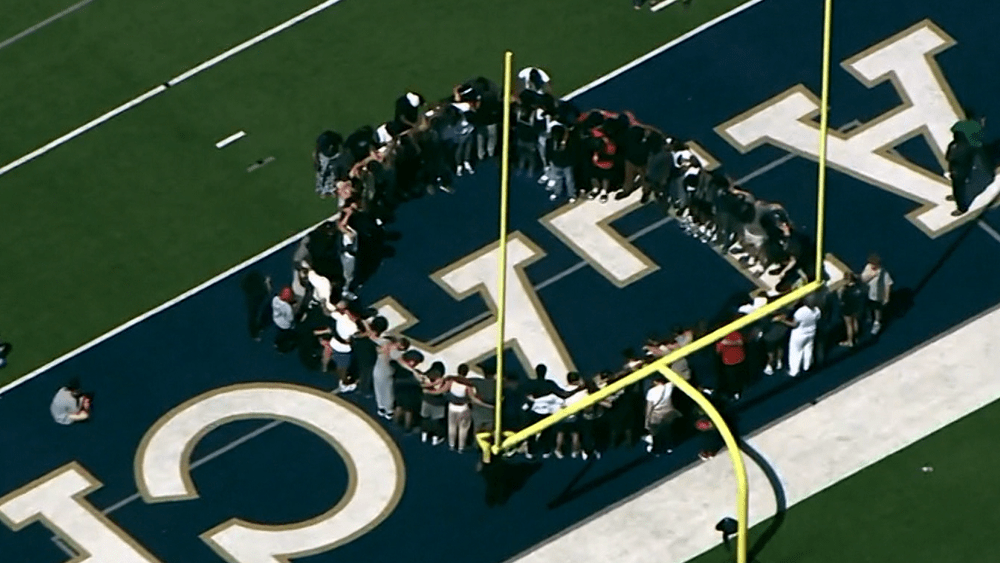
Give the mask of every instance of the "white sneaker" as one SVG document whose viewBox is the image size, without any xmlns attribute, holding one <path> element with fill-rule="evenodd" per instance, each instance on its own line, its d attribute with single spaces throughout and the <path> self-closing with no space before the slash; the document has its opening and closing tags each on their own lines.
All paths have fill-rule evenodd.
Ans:
<svg viewBox="0 0 1000 563">
<path fill-rule="evenodd" d="M 641 440 L 651 445 L 653 443 L 653 439 L 651 435 L 644 435 Z"/>
<path fill-rule="evenodd" d="M 432 443 L 431 441 L 432 446 L 436 446 L 444 442 L 444 438 L 438 437 L 439 436 L 436 436 L 432 437 Z"/>
<path fill-rule="evenodd" d="M 470 175 L 475 173 L 473 168 L 469 162 L 464 162 L 462 165 L 466 172 L 468 172 Z"/>
<path fill-rule="evenodd" d="M 558 199 L 558 195 L 554 193 L 552 193 L 551 195 L 550 193 L 549 199 L 550 201 L 554 201 Z"/>
<path fill-rule="evenodd" d="M 421 435 L 421 441 L 425 443 L 428 441 L 428 433 L 424 432 L 422 432 Z"/>
<path fill-rule="evenodd" d="M 581 451 L 580 453 L 582 460 L 586 461 L 588 458 L 589 457 L 586 451 Z"/>
<path fill-rule="evenodd" d="M 872 335 L 876 335 L 880 332 L 881 328 L 881 323 L 876 321 L 873 325 L 871 329 L 871 333 Z"/>
<path fill-rule="evenodd" d="M 559 459 L 563 459 L 564 458 L 564 454 L 560 451 L 562 450 L 556 450 L 552 453 L 556 456 L 555 457 Z"/>
<path fill-rule="evenodd" d="M 774 372 L 774 370 L 770 364 L 769 364 L 764 368 L 763 373 L 766 375 L 772 375 Z"/>
</svg>

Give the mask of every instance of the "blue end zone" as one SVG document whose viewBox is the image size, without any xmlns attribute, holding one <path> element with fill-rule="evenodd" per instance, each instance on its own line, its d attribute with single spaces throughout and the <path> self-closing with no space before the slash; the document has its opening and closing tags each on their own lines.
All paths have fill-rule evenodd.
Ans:
<svg viewBox="0 0 1000 563">
<path fill-rule="evenodd" d="M 238 274 L 218 283 L 3 395 L 0 410 L 0 493 L 5 494 L 75 459 L 105 485 L 86 498 L 101 510 L 134 494 L 133 457 L 146 430 L 170 409 L 203 392 L 239 382 L 281 381 L 328 389 L 331 380 L 247 337 Z M 509 494 L 488 493 L 484 478 L 473 471 L 474 459 L 427 446 L 387 425 L 403 454 L 408 479 L 403 498 L 391 516 L 371 532 L 340 548 L 301 561 L 393 561 L 434 558 L 501 562 L 659 480 L 693 460 L 700 444 L 688 443 L 669 457 L 651 458 L 639 450 L 614 450 L 598 463 L 550 460 L 542 465 L 518 464 L 508 476 Z M 974 223 L 932 240 L 905 218 L 915 203 L 837 172 L 829 175 L 827 224 L 828 250 L 859 271 L 869 251 L 879 251 L 900 288 L 914 297 L 904 321 L 892 325 L 874 346 L 833 356 L 823 371 L 802 379 L 768 378 L 748 391 L 737 418 L 741 432 L 750 432 L 998 304 L 1000 243 Z M 820 6 L 796 0 L 768 0 L 578 97 L 579 106 L 633 111 L 639 119 L 706 147 L 734 178 L 745 176 L 786 154 L 767 145 L 742 156 L 712 128 L 799 83 L 819 91 Z M 347 482 L 345 463 L 326 444 L 306 431 L 283 422 L 192 470 L 201 499 L 148 506 L 138 499 L 114 511 L 110 517 L 163 562 L 207 563 L 220 560 L 197 535 L 232 517 L 281 524 L 318 515 L 338 501 Z M 711 317 L 731 294 L 752 290 L 752 282 L 669 222 L 634 242 L 660 269 L 620 290 L 587 265 L 538 293 L 580 372 L 617 367 L 621 348 L 637 345 L 647 333 Z M 497 228 L 496 165 L 486 163 L 476 176 L 458 182 L 456 195 L 428 197 L 406 204 L 395 227 L 405 234 L 362 295 L 369 303 L 391 294 L 421 320 L 407 334 L 426 342 L 487 310 L 479 295 L 455 302 L 427 275 L 494 241 Z M 990 117 L 1000 116 L 997 77 L 989 63 L 1000 55 L 993 37 L 1000 6 L 983 3 L 975 19 L 946 3 L 922 0 L 838 4 L 833 59 L 837 63 L 928 17 L 959 42 L 936 57 L 961 102 Z M 523 232 L 543 248 L 547 256 L 526 269 L 534 285 L 574 266 L 581 259 L 537 221 L 552 205 L 531 179 L 517 178 L 512 185 L 511 229 Z M 795 222 L 809 226 L 815 213 L 816 165 L 797 157 L 746 183 L 760 197 L 784 202 Z M 837 66 L 833 76 L 832 125 L 871 120 L 900 104 L 899 95 L 887 83 L 869 90 Z M 0 525 L 0 550 L 4 562 L 57 563 L 68 557 L 51 542 L 51 533 L 36 523 L 16 533 Z M 46 408 L 56 388 L 78 374 L 96 394 L 96 418 L 88 425 L 54 426 Z M 195 461 L 270 423 L 264 420 L 235 422 L 209 433 L 194 451 Z M 625 237 L 662 217 L 647 206 L 612 224 Z M 253 266 L 280 281 L 289 279 L 290 247 Z M 900 146 L 901 153 L 928 169 L 937 164 L 919 139 Z M 996 210 L 984 217 L 1000 226 Z M 371 413 L 371 401 L 353 398 Z M 505 540 L 488 541 L 499 528 Z M 447 539 L 426 539 L 447 531 Z"/>
</svg>

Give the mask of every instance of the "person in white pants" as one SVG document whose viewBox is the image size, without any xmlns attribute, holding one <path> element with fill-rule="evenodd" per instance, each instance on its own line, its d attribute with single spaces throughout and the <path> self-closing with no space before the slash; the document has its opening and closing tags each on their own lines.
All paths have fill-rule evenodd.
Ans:
<svg viewBox="0 0 1000 563">
<path fill-rule="evenodd" d="M 788 376 L 795 377 L 802 371 L 807 371 L 811 368 L 818 320 L 821 315 L 820 309 L 807 301 L 803 301 L 795 310 L 792 319 L 787 322 L 792 328 L 789 337 L 788 368 Z"/>
</svg>

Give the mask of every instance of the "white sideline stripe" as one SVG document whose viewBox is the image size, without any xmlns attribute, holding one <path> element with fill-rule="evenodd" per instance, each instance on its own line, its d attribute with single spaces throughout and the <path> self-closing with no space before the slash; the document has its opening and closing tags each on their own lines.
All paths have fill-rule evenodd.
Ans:
<svg viewBox="0 0 1000 563">
<path fill-rule="evenodd" d="M 994 308 L 926 345 L 821 399 L 817 404 L 793 414 L 746 440 L 777 472 L 790 507 L 1000 398 L 1000 378 L 983 366 L 1000 364 L 1000 349 L 993 341 L 1000 328 L 1000 309 Z M 719 519 L 734 512 L 735 478 L 728 455 L 722 454 L 705 463 L 696 465 L 622 501 L 618 505 L 512 560 L 518 563 L 561 563 L 565 561 L 614 561 L 618 563 L 684 562 L 720 544 L 720 535 L 714 528 Z M 748 459 L 751 525 L 759 524 L 776 512 L 775 496 L 763 472 Z M 878 413 L 878 424 L 872 424 L 873 413 Z"/>
<path fill-rule="evenodd" d="M 664 0 L 656 4 L 651 7 L 651 11 L 656 12 L 660 11 L 681 0 Z"/>
<path fill-rule="evenodd" d="M 315 225 L 296 234 L 253 257 L 221 273 L 200 285 L 112 330 L 81 346 L 62 355 L 5 386 L 0 389 L 0 396 L 49 369 L 89 349 L 211 285 L 225 278 L 239 270 L 278 251 L 284 246 L 299 239 L 321 223 Z M 682 36 L 611 72 L 566 95 L 564 99 L 574 97 L 598 86 L 695 35 L 758 4 L 764 0 L 751 0 L 751 1 L 715 18 Z M 0 169 L 0 176 L 4 173 L 6 169 Z"/>
<path fill-rule="evenodd" d="M 80 9 L 93 2 L 95 0 L 83 0 L 50 17 L 5 40 L 0 43 L 0 49 L 2 49 L 54 22 L 59 19 L 68 15 Z"/>
<path fill-rule="evenodd" d="M 233 47 L 221 54 L 187 71 L 168 81 L 168 86 L 173 86 L 227 59 L 252 46 L 257 44 L 286 29 L 338 3 L 343 0 L 328 0 L 248 40 Z"/>
<path fill-rule="evenodd" d="M 6 165 L 0 168 L 0 176 L 40 156 L 118 115 L 163 92 L 170 86 L 175 85 L 272 36 L 338 3 L 343 0 L 328 0 L 244 42 L 205 62 L 150 90 L 144 94 L 112 110 Z"/>
<path fill-rule="evenodd" d="M 10 383 L 0 389 L 0 396 L 51 368 L 71 358 L 84 352 L 187 298 L 224 279 L 236 272 L 279 251 L 288 245 L 298 240 L 329 219 L 325 219 L 294 235 L 251 257 L 191 289 L 147 312 L 142 314 L 89 342 L 55 359 Z"/>
<path fill-rule="evenodd" d="M 567 94 L 564 99 L 573 98 L 605 83 L 659 55 L 673 47 L 718 24 L 764 1 L 765 0 L 752 0 L 735 8 L 667 43 L 613 71 Z"/>
<path fill-rule="evenodd" d="M 159 85 L 136 98 L 71 131 L 10 163 L 0 168 L 0 176 L 40 156 L 95 127 L 161 93 L 168 88 L 163 85 Z"/>
<path fill-rule="evenodd" d="M 215 145 L 217 149 L 220 149 L 245 136 L 246 136 L 246 132 L 241 130 L 218 142 Z"/>
</svg>

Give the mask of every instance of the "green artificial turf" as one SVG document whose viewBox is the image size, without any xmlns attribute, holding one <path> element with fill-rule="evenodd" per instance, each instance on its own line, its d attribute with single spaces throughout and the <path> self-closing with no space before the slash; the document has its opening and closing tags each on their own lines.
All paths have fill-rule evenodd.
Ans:
<svg viewBox="0 0 1000 563">
<path fill-rule="evenodd" d="M 410 87 L 430 97 L 445 96 L 453 84 L 480 73 L 499 78 L 503 50 L 513 49 L 517 66 L 536 65 L 548 69 L 558 92 L 566 93 L 618 67 L 739 4 L 742 0 L 703 0 L 657 13 L 635 12 L 625 0 L 466 0 L 347 0 L 181 84 L 0 178 L 0 217 L 5 243 L 0 249 L 0 334 L 17 345 L 0 382 L 9 381 L 162 303 L 335 211 L 314 196 L 310 154 L 316 134 L 326 127 L 347 133 L 360 124 L 380 122 L 391 116 L 393 99 Z M 0 117 L 0 163 L 11 160 L 319 2 L 254 0 L 228 1 L 174 0 L 168 4 L 99 0 L 0 52 Z M 248 137 L 220 152 L 213 143 L 242 128 Z M 249 162 L 274 155 L 274 163 L 250 175 L 245 170 Z"/>
<path fill-rule="evenodd" d="M 996 450 L 995 428 L 1000 427 L 1000 403 L 995 403 L 970 415 L 789 509 L 756 558 L 757 563 L 908 563 L 983 562 L 1000 560 L 1000 550 L 994 541 L 1000 524 L 1000 491 L 993 463 L 1000 460 Z M 694 559 L 688 563 L 720 563 L 733 561 L 732 556 L 721 546 Z M 751 550 L 774 523 L 773 518 L 750 530 Z"/>
</svg>

